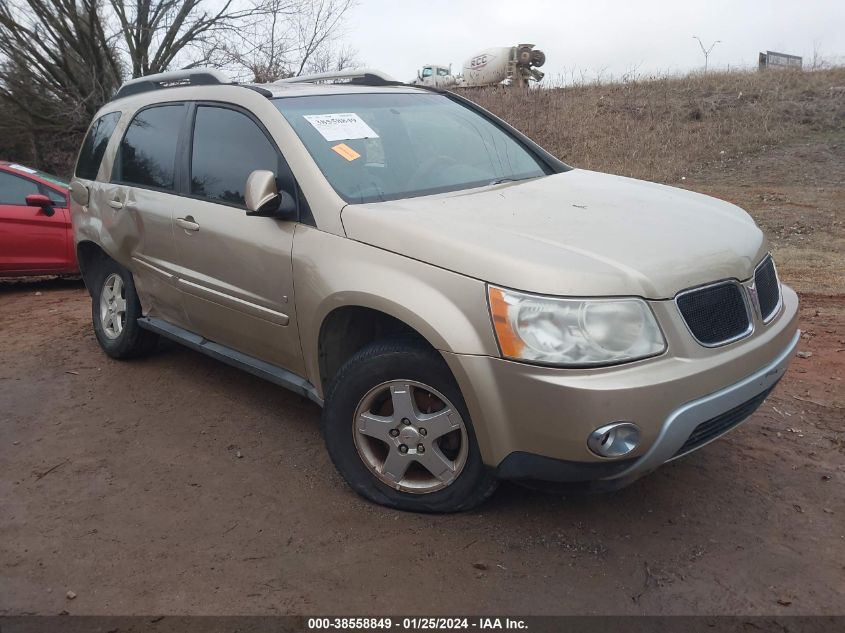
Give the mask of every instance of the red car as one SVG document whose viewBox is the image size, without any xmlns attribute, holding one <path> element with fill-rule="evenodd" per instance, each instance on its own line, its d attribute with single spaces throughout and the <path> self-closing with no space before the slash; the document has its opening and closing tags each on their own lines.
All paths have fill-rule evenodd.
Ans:
<svg viewBox="0 0 845 633">
<path fill-rule="evenodd" d="M 56 177 L 19 164 L 0 161 L 0 277 L 78 274 L 69 209 L 68 184 Z"/>
</svg>

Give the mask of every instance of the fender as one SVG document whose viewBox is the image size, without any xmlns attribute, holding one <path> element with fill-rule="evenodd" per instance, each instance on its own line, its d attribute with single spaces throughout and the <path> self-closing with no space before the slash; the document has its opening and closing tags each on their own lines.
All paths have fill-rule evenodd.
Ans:
<svg viewBox="0 0 845 633">
<path fill-rule="evenodd" d="M 299 224 L 294 240 L 293 266 L 297 316 L 308 378 L 314 385 L 320 385 L 318 359 L 319 338 L 321 325 L 329 313 L 340 307 L 357 306 L 380 311 L 401 321 L 421 334 L 432 346 L 441 351 L 462 354 L 499 356 L 487 305 L 486 286 L 484 282 L 371 246 Z"/>
</svg>

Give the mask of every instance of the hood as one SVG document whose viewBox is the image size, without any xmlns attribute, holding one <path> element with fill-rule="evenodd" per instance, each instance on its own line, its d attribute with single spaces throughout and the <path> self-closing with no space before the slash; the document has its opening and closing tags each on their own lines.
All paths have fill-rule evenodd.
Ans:
<svg viewBox="0 0 845 633">
<path fill-rule="evenodd" d="M 671 298 L 680 290 L 726 278 L 748 279 L 766 250 L 766 239 L 750 217 L 737 206 L 702 194 L 632 179 L 578 169 L 533 180 L 449 194 L 387 202 L 345 206 L 341 214 L 345 232 L 352 239 L 501 286 L 549 295 L 583 296 L 635 295 L 653 299 Z"/>
</svg>

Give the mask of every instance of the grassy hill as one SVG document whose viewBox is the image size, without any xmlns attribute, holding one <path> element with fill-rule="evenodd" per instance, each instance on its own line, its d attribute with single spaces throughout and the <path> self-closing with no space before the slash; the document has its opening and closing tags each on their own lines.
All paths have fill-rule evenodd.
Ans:
<svg viewBox="0 0 845 633">
<path fill-rule="evenodd" d="M 675 182 L 709 164 L 720 163 L 817 133 L 845 128 L 845 67 L 815 72 L 741 72 L 656 78 L 635 81 L 523 92 L 501 88 L 479 89 L 466 92 L 467 96 L 512 124 L 565 161 L 581 167 L 663 182 Z"/>
</svg>

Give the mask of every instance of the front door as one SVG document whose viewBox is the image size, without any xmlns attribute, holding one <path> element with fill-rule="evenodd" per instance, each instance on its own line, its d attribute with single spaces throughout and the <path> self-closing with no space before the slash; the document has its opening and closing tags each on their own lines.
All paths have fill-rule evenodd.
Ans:
<svg viewBox="0 0 845 633">
<path fill-rule="evenodd" d="M 195 106 L 193 134 L 190 144 L 188 195 L 182 197 L 174 211 L 174 233 L 179 265 L 178 281 L 192 330 L 208 339 L 299 374 L 304 374 L 304 369 L 294 306 L 291 254 L 296 223 L 247 215 L 243 196 L 247 179 L 252 170 L 270 170 L 278 175 L 284 164 L 281 154 L 267 133 L 248 112 L 221 105 L 200 105 Z"/>
<path fill-rule="evenodd" d="M 64 197 L 27 178 L 0 170 L 0 274 L 8 275 L 15 274 L 60 272 L 69 268 L 68 253 L 68 244 L 70 224 L 69 214 Z M 45 193 L 57 203 L 51 215 L 41 207 L 26 205 L 26 195 Z"/>
</svg>

